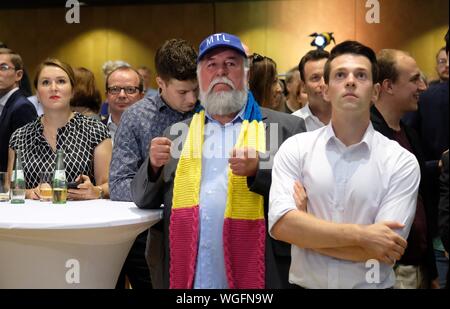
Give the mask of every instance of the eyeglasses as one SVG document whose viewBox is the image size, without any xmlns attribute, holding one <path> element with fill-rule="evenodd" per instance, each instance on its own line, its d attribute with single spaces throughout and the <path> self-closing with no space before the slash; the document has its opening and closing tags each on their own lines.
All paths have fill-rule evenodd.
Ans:
<svg viewBox="0 0 450 309">
<path fill-rule="evenodd" d="M 109 94 L 116 95 L 120 94 L 123 89 L 127 95 L 131 95 L 136 93 L 141 90 L 140 89 L 139 87 L 129 86 L 125 87 L 113 86 L 112 87 L 108 87 L 108 89 L 107 90 Z"/>
<path fill-rule="evenodd" d="M 15 67 L 11 66 L 7 64 L 1 64 L 0 67 L 0 71 L 4 72 L 10 70 L 10 69 L 15 70 Z"/>
<path fill-rule="evenodd" d="M 443 58 L 439 59 L 438 59 L 437 63 L 439 64 L 437 65 L 443 65 L 447 63 L 447 59 L 441 59 Z"/>
</svg>

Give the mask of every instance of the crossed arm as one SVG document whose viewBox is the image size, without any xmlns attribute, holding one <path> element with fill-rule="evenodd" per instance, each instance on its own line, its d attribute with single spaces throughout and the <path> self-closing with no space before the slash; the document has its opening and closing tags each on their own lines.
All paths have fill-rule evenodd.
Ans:
<svg viewBox="0 0 450 309">
<path fill-rule="evenodd" d="M 276 238 L 306 249 L 311 249 L 321 254 L 330 256 L 341 259 L 359 262 L 366 261 L 370 259 L 376 259 L 388 264 L 392 264 L 401 257 L 406 247 L 406 241 L 391 229 L 400 228 L 404 226 L 395 222 L 385 222 L 369 225 L 345 224 L 332 223 L 315 217 L 301 210 L 297 209 L 288 212 L 274 225 L 271 231 L 272 235 Z"/>
</svg>

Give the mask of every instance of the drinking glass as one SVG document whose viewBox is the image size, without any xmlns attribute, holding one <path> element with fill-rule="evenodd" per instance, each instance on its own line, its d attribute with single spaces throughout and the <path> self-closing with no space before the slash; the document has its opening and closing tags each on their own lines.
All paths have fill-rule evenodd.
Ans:
<svg viewBox="0 0 450 309">
<path fill-rule="evenodd" d="M 40 175 L 39 192 L 40 190 L 40 201 L 45 202 L 53 201 L 52 200 L 52 183 L 53 173 L 49 172 L 41 172 Z"/>
</svg>

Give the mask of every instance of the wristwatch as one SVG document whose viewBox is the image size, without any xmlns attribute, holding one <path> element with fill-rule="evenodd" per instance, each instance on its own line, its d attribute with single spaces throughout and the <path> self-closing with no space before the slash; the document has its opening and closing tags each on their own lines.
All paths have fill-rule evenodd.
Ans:
<svg viewBox="0 0 450 309">
<path fill-rule="evenodd" d="M 104 192 L 102 187 L 101 186 L 97 186 L 97 187 L 99 190 L 99 197 L 97 198 L 102 199 L 104 198 Z"/>
</svg>

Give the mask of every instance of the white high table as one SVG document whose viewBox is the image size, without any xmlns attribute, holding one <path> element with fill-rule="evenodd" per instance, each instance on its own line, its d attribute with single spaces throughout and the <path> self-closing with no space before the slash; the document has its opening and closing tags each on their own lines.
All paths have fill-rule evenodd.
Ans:
<svg viewBox="0 0 450 309">
<path fill-rule="evenodd" d="M 27 200 L 25 204 L 0 203 L 0 288 L 114 288 L 123 264 L 136 236 L 160 220 L 162 216 L 162 210 L 141 210 L 132 202 L 115 202 L 108 200 L 70 201 L 63 205 Z"/>
</svg>

